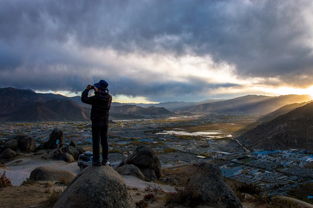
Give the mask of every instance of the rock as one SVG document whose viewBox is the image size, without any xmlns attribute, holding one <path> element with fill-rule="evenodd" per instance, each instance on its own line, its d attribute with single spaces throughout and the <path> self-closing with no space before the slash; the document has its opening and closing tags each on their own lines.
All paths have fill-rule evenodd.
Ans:
<svg viewBox="0 0 313 208">
<path fill-rule="evenodd" d="M 119 174 L 124 175 L 131 175 L 143 180 L 145 180 L 145 176 L 143 174 L 140 170 L 139 168 L 132 164 L 127 164 L 117 168 L 116 170 Z"/>
<path fill-rule="evenodd" d="M 15 151 L 18 149 L 18 141 L 17 140 L 13 138 L 14 139 L 9 139 L 4 145 L 5 150 L 7 148 L 9 148 Z"/>
<path fill-rule="evenodd" d="M 137 147 L 133 154 L 128 157 L 120 166 L 124 165 L 125 164 L 132 164 L 136 166 L 141 170 L 145 177 L 148 181 L 159 179 L 161 175 L 161 166 L 160 162 L 158 158 L 150 147 L 144 146 L 140 146 L 138 147 Z"/>
<path fill-rule="evenodd" d="M 36 143 L 34 139 L 26 135 L 19 135 L 14 138 L 17 140 L 18 144 L 18 148 L 23 152 L 31 152 L 35 151 L 36 147 Z"/>
<path fill-rule="evenodd" d="M 49 138 L 49 140 L 44 144 L 44 148 L 47 149 L 54 149 L 58 147 L 58 146 L 62 146 L 63 144 L 63 132 L 60 130 L 56 128 L 50 133 Z"/>
<path fill-rule="evenodd" d="M 54 159 L 55 160 L 64 160 L 62 161 L 68 162 L 70 163 L 75 161 L 74 157 L 72 157 L 74 156 L 70 154 L 59 149 L 55 149 L 57 150 L 52 151 L 50 158 Z"/>
<path fill-rule="evenodd" d="M 185 188 L 186 195 L 206 205 L 214 205 L 214 207 L 233 208 L 242 208 L 241 202 L 239 200 L 235 195 L 228 185 L 224 181 L 221 172 L 218 168 L 210 164 L 206 163 L 201 163 L 199 164 L 195 164 L 192 169 L 193 174 L 190 178 Z"/>
<path fill-rule="evenodd" d="M 81 153 L 79 149 L 73 146 L 66 145 L 62 147 L 61 150 L 61 151 L 72 155 L 75 160 L 77 160 L 79 156 Z"/>
<path fill-rule="evenodd" d="M 68 153 L 63 153 L 63 158 L 65 162 L 71 163 L 75 161 L 74 157 L 70 154 Z"/>
<path fill-rule="evenodd" d="M 68 171 L 64 170 L 57 169 L 50 167 L 38 167 L 32 171 L 30 175 L 30 179 L 36 181 L 57 181 L 65 184 L 69 184 L 70 183 L 74 180 L 75 176 L 74 174 Z"/>
<path fill-rule="evenodd" d="M 284 207 L 301 208 L 313 208 L 313 205 L 301 200 L 290 197 L 284 196 L 275 196 L 271 198 L 271 205 L 274 207 Z"/>
<path fill-rule="evenodd" d="M 129 208 L 133 207 L 131 204 L 129 195 L 128 195 L 126 186 L 121 176 L 112 168 L 108 166 L 101 166 L 99 167 L 89 167 L 84 170 L 72 183 L 62 194 L 54 206 L 54 208 L 105 208 Z"/>
<path fill-rule="evenodd" d="M 56 150 L 52 150 L 49 154 L 50 155 L 49 157 L 56 160 L 64 160 L 64 153 L 59 149 L 54 149 Z"/>
<path fill-rule="evenodd" d="M 17 155 L 15 151 L 9 148 L 6 148 L 5 150 L 1 152 L 0 157 L 2 159 L 12 159 Z"/>
<path fill-rule="evenodd" d="M 76 147 L 77 146 L 75 142 L 72 140 L 71 139 L 69 146 Z"/>
<path fill-rule="evenodd" d="M 76 148 L 71 146 L 65 145 L 63 147 L 52 150 L 49 154 L 48 158 L 54 159 L 57 160 L 63 160 L 67 162 L 72 162 L 78 159 L 79 155 L 83 153 L 84 151 L 80 148 Z"/>
<path fill-rule="evenodd" d="M 149 168 L 142 168 L 141 171 L 145 177 L 146 178 L 148 178 L 148 181 L 152 181 L 157 179 L 160 178 L 156 176 L 156 173 L 153 169 Z"/>
</svg>

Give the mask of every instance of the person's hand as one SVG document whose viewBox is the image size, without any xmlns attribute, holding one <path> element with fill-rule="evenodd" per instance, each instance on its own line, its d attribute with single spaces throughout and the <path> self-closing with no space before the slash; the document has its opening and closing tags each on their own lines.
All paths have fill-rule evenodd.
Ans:
<svg viewBox="0 0 313 208">
<path fill-rule="evenodd" d="M 93 88 L 93 86 L 91 85 L 86 85 L 88 86 L 85 88 L 89 90 Z"/>
</svg>

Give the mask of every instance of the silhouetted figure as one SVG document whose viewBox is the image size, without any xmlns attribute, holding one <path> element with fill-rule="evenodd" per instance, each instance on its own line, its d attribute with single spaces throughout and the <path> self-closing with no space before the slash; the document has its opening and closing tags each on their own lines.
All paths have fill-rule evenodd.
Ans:
<svg viewBox="0 0 313 208">
<path fill-rule="evenodd" d="M 87 104 L 92 105 L 91 112 L 92 130 L 93 152 L 93 166 L 101 166 L 100 159 L 100 142 L 102 147 L 102 165 L 106 165 L 108 161 L 108 134 L 109 112 L 112 100 L 112 98 L 108 91 L 108 82 L 102 80 L 97 83 L 93 85 L 88 85 L 84 91 L 82 92 L 81 101 Z M 95 93 L 95 96 L 88 97 L 88 93 L 90 89 L 94 89 Z"/>
</svg>

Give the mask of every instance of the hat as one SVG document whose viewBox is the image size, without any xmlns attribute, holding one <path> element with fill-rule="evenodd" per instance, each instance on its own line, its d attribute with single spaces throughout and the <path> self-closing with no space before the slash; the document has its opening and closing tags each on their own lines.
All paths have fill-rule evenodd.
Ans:
<svg viewBox="0 0 313 208">
<path fill-rule="evenodd" d="M 104 80 L 100 80 L 99 82 L 94 84 L 94 86 L 98 88 L 105 89 L 108 87 L 108 83 Z"/>
</svg>

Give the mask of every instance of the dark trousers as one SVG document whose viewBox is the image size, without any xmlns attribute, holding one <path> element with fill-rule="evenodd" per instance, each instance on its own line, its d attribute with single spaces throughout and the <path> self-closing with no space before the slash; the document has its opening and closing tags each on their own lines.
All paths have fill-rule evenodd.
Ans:
<svg viewBox="0 0 313 208">
<path fill-rule="evenodd" d="M 108 161 L 108 125 L 106 124 L 102 124 L 92 123 L 92 132 L 93 150 L 93 162 L 96 163 L 100 162 L 100 144 L 101 142 L 102 150 L 102 160 L 104 163 Z"/>
</svg>

